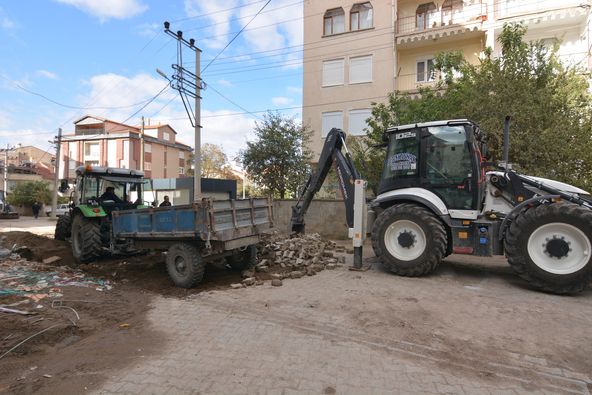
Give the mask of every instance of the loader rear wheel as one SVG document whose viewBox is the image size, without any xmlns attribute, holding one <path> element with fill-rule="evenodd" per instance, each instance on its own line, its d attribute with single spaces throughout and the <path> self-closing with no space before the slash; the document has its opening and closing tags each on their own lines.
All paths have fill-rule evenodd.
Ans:
<svg viewBox="0 0 592 395">
<path fill-rule="evenodd" d="M 510 265 L 519 276 L 541 290 L 559 294 L 577 293 L 585 289 L 592 281 L 592 210 L 570 203 L 555 203 L 531 208 L 518 215 L 509 228 L 505 239 L 506 256 Z"/>
<path fill-rule="evenodd" d="M 247 269 L 256 265 L 256 255 L 257 251 L 255 245 L 248 245 L 244 251 L 240 251 L 239 249 L 234 250 L 232 255 L 227 256 L 226 259 L 227 264 L 234 270 L 242 270 Z"/>
<path fill-rule="evenodd" d="M 167 271 L 171 279 L 176 286 L 184 288 L 189 288 L 193 287 L 202 281 L 205 270 L 205 264 L 203 261 L 198 249 L 193 245 L 186 243 L 173 244 L 167 251 L 166 262 Z"/>
<path fill-rule="evenodd" d="M 54 239 L 63 241 L 70 237 L 72 230 L 71 231 L 72 223 L 71 218 L 69 214 L 65 214 L 65 215 L 58 217 L 55 230 Z"/>
<path fill-rule="evenodd" d="M 78 263 L 87 263 L 99 257 L 101 253 L 102 245 L 101 240 L 100 225 L 99 221 L 87 219 L 81 215 L 76 215 L 73 220 L 72 225 L 72 240 L 71 240 L 73 256 Z"/>
<path fill-rule="evenodd" d="M 446 232 L 443 224 L 431 211 L 419 205 L 407 203 L 402 203 L 391 207 L 382 212 L 375 221 L 372 231 L 372 245 L 375 252 L 383 264 L 392 272 L 399 275 L 415 277 L 430 273 L 437 267 L 445 256 L 447 244 Z"/>
</svg>

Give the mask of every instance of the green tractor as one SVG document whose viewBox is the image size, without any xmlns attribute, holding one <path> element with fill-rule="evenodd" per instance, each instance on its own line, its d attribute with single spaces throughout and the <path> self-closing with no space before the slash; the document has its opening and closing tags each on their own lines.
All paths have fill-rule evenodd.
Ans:
<svg viewBox="0 0 592 395">
<path fill-rule="evenodd" d="M 144 193 L 152 188 L 145 188 L 149 181 L 144 180 L 142 171 L 106 167 L 82 166 L 76 169 L 76 178 L 74 190 L 71 194 L 71 201 L 69 213 L 60 217 L 56 225 L 55 234 L 55 239 L 60 240 L 70 239 L 74 258 L 80 263 L 87 263 L 109 253 L 118 252 L 131 253 L 129 244 L 124 241 L 113 240 L 111 236 L 111 213 L 115 211 L 149 207 L 150 203 L 143 201 Z M 68 185 L 64 185 L 63 191 Z"/>
</svg>

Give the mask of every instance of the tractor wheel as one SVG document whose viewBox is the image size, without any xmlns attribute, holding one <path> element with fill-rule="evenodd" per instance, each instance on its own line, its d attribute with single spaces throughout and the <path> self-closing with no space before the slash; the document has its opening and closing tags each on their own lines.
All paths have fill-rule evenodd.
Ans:
<svg viewBox="0 0 592 395">
<path fill-rule="evenodd" d="M 167 251 L 166 260 L 167 271 L 171 279 L 176 286 L 184 288 L 190 288 L 202 281 L 205 270 L 205 265 L 197 248 L 190 244 L 184 243 L 173 244 Z"/>
<path fill-rule="evenodd" d="M 66 214 L 59 217 L 57 221 L 55 231 L 54 238 L 57 240 L 61 240 L 63 241 L 70 237 L 72 232 L 71 228 L 72 224 L 70 214 Z"/>
<path fill-rule="evenodd" d="M 78 263 L 87 263 L 99 257 L 101 253 L 102 247 L 100 228 L 100 222 L 86 218 L 81 215 L 76 215 L 73 220 L 72 225 L 72 231 L 71 240 L 73 256 Z"/>
<path fill-rule="evenodd" d="M 382 212 L 374 223 L 371 236 L 373 249 L 385 267 L 395 274 L 414 277 L 430 273 L 437 267 L 445 256 L 447 244 L 446 232 L 443 224 L 434 214 L 424 207 L 415 204 L 403 203 L 391 207 Z"/>
<path fill-rule="evenodd" d="M 540 205 L 522 212 L 511 224 L 506 235 L 505 244 L 506 256 L 510 265 L 517 274 L 537 288 L 550 292 L 560 294 L 576 293 L 584 290 L 592 280 L 592 211 L 574 204 L 561 202 L 547 205 Z"/>
<path fill-rule="evenodd" d="M 233 254 L 226 257 L 226 262 L 232 269 L 237 270 L 243 270 L 255 266 L 257 262 L 257 251 L 255 245 L 250 245 L 243 251 L 238 250 L 240 249 L 233 250 Z"/>
</svg>

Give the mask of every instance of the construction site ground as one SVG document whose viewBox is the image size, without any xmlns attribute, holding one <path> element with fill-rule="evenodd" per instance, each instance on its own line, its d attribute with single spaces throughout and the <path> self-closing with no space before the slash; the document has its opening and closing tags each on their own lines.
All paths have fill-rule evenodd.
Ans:
<svg viewBox="0 0 592 395">
<path fill-rule="evenodd" d="M 258 285 L 238 287 L 244 276 L 221 265 L 209 265 L 202 285 L 190 290 L 175 288 L 168 279 L 161 253 L 109 259 L 87 265 L 75 265 L 67 243 L 51 239 L 54 223 L 46 218 L 25 218 L 0 223 L 3 248 L 27 246 L 27 260 L 5 257 L 0 262 L 7 283 L 11 265 L 20 265 L 39 279 L 38 291 L 21 287 L 27 295 L 6 293 L 0 296 L 0 305 L 35 314 L 21 315 L 0 311 L 0 393 L 30 394 L 111 393 L 150 394 L 389 394 L 395 393 L 510 394 L 539 393 L 591 394 L 592 383 L 592 291 L 573 296 L 558 296 L 537 292 L 513 274 L 504 259 L 451 256 L 431 275 L 423 278 L 398 277 L 386 272 L 374 257 L 369 243 L 365 248 L 365 262 L 372 267 L 364 272 L 348 270 L 353 255 L 336 252 L 336 258 L 345 257 L 345 263 L 328 266 L 314 275 L 288 276 L 279 287 L 270 285 L 275 273 L 265 273 Z M 43 264 L 38 261 L 59 255 L 60 260 Z M 336 245 L 349 246 L 348 241 L 339 241 Z M 0 277 L 0 290 L 6 285 Z"/>
</svg>

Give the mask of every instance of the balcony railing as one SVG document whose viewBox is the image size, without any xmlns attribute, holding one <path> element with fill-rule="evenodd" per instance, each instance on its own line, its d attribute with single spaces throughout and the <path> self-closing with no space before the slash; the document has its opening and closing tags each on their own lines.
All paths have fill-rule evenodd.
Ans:
<svg viewBox="0 0 592 395">
<path fill-rule="evenodd" d="M 396 36 L 421 33 L 436 29 L 469 24 L 482 23 L 488 19 L 488 15 L 487 4 L 481 3 L 477 3 L 472 5 L 468 5 L 461 8 L 442 8 L 409 16 L 399 17 L 396 26 Z"/>
<path fill-rule="evenodd" d="M 577 0 L 564 0 L 560 1 L 554 0 L 503 0 L 499 1 L 496 1 L 495 6 L 496 18 L 503 18 L 521 15 L 525 15 L 543 12 L 565 10 L 565 9 L 581 7 L 582 14 L 585 14 L 586 1 Z"/>
</svg>

